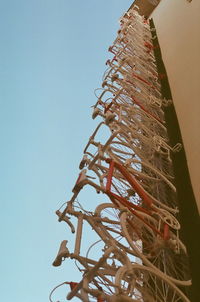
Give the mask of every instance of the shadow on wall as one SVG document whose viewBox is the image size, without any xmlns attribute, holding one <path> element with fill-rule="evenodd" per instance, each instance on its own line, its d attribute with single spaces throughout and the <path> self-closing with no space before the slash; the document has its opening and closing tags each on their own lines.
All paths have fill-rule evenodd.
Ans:
<svg viewBox="0 0 200 302">
<path fill-rule="evenodd" d="M 136 5 L 138 8 L 138 10 L 139 14 L 148 18 L 155 8 L 160 2 L 162 0 L 135 0 L 128 10 L 128 11 Z"/>
</svg>

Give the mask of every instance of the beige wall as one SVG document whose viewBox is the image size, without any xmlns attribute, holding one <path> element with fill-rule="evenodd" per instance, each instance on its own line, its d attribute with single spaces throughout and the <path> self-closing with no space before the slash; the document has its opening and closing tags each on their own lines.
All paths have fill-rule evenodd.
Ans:
<svg viewBox="0 0 200 302">
<path fill-rule="evenodd" d="M 186 0 L 162 0 L 150 17 L 152 17 L 156 27 L 157 33 L 161 48 L 163 59 L 167 72 L 175 106 L 180 126 L 187 158 L 191 179 L 199 210 L 200 212 L 200 0 L 194 0 L 190 3 Z"/>
</svg>

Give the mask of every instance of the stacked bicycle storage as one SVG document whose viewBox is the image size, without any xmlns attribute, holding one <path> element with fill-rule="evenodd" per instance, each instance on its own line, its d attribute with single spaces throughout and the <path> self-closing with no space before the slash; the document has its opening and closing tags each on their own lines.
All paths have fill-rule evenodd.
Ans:
<svg viewBox="0 0 200 302">
<path fill-rule="evenodd" d="M 139 15 L 135 8 L 124 15 L 121 19 L 117 38 L 109 50 L 114 56 L 106 62 L 107 69 L 103 77 L 102 88 L 96 89 L 95 93 L 97 99 L 92 116 L 93 120 L 100 117 L 101 121 L 91 136 L 84 150 L 83 158 L 80 163 L 81 172 L 72 191 L 73 195 L 63 211 L 56 212 L 60 221 L 65 221 L 76 236 L 74 253 L 70 253 L 66 246 L 67 240 L 62 241 L 53 266 L 60 266 L 65 258 L 75 259 L 81 268 L 82 280 L 78 282 L 67 281 L 62 284 L 69 284 L 68 301 L 77 296 L 83 302 L 96 301 L 100 302 L 105 301 L 165 302 L 190 301 L 187 297 L 187 288 L 191 284 L 187 267 L 187 250 L 179 238 L 180 225 L 177 218 L 178 212 L 171 157 L 171 152 L 178 152 L 181 146 L 178 142 L 174 147 L 169 145 L 163 110 L 164 106 L 170 106 L 170 101 L 162 99 L 158 75 L 153 51 L 151 30 L 147 21 Z M 89 251 L 84 257 L 80 252 L 83 222 L 88 223 L 96 233 L 103 247 L 100 256 L 90 257 Z M 77 202 L 78 192 L 89 186 L 93 187 L 96 192 L 108 197 L 109 202 L 99 204 L 93 213 L 85 209 Z M 106 127 L 109 136 L 101 142 L 98 138 L 98 133 Z M 76 230 L 69 218 L 74 217 L 78 220 Z M 49 299 L 52 300 L 52 292 Z"/>
</svg>

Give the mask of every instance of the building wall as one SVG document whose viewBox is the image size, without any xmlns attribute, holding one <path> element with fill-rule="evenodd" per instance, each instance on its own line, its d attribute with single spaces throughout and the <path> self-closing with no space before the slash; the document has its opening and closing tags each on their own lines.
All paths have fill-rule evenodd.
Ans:
<svg viewBox="0 0 200 302">
<path fill-rule="evenodd" d="M 200 0 L 194 0 L 190 3 L 186 0 L 162 0 L 150 16 L 154 21 L 162 53 L 163 60 L 166 68 L 175 107 L 181 130 L 183 140 L 194 193 L 196 198 L 199 211 L 200 213 Z"/>
</svg>

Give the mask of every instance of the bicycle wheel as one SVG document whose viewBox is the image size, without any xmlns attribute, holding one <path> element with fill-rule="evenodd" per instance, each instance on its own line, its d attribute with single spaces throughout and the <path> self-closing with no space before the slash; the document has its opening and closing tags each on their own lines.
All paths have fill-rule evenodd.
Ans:
<svg viewBox="0 0 200 302">
<path fill-rule="evenodd" d="M 121 212 L 119 207 L 118 209 L 114 204 L 110 203 L 103 203 L 98 206 L 97 207 L 94 212 L 94 215 L 100 218 L 101 218 L 101 222 L 102 228 L 108 239 L 111 240 L 111 244 L 115 245 L 124 251 L 124 252 L 129 254 L 130 260 L 134 262 L 138 259 L 136 259 L 136 254 L 127 241 L 124 237 L 121 226 L 120 222 L 120 218 L 119 216 Z"/>
<path fill-rule="evenodd" d="M 159 230 L 159 221 L 150 216 L 146 214 L 140 213 L 140 216 L 144 215 L 143 216 L 144 221 L 139 228 L 137 223 L 137 219 L 131 215 L 124 212 L 121 214 L 120 221 L 124 236 L 130 245 L 137 255 L 144 263 L 150 267 L 160 271 L 165 275 L 173 282 L 179 285 L 187 286 L 191 285 L 190 277 L 188 269 L 188 259 L 185 247 L 179 239 L 175 236 L 173 232 L 170 232 L 170 240 L 165 240 L 158 234 L 154 230 Z M 133 235 L 136 231 L 138 235 L 138 241 L 134 240 Z M 148 225 L 144 225 L 148 223 Z"/>
<path fill-rule="evenodd" d="M 122 267 L 117 271 L 115 279 L 116 289 L 116 293 L 123 294 L 127 296 L 137 300 L 139 302 L 185 302 L 190 302 L 186 295 L 176 286 L 170 281 L 162 275 L 157 272 L 151 268 L 144 266 L 135 264 L 130 268 L 125 267 L 127 266 Z"/>
</svg>

